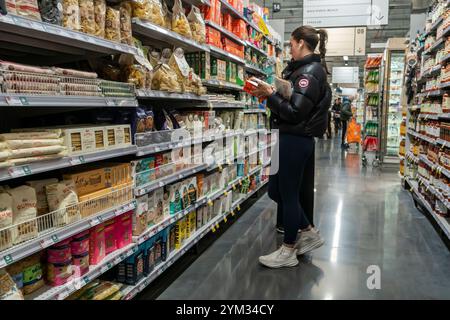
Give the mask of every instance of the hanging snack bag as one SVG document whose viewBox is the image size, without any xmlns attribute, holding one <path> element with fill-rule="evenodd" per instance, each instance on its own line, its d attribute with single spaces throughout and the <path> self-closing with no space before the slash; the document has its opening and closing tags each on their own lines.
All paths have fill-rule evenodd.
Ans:
<svg viewBox="0 0 450 320">
<path fill-rule="evenodd" d="M 177 47 L 174 51 L 169 61 L 169 65 L 172 70 L 174 70 L 177 76 L 177 80 L 183 92 L 188 91 L 190 84 L 189 78 L 190 68 L 185 58 L 183 49 Z"/>
<path fill-rule="evenodd" d="M 117 42 L 121 42 L 120 11 L 112 8 L 113 7 L 107 7 L 106 11 L 105 32 L 105 39 Z"/>
<path fill-rule="evenodd" d="M 104 38 L 105 36 L 105 27 L 106 21 L 105 23 L 106 15 L 106 1 L 104 0 L 94 0 L 94 7 L 95 27 L 95 35 L 99 37 Z"/>
<path fill-rule="evenodd" d="M 72 30 L 79 31 L 80 29 L 80 16 L 79 1 L 77 0 L 63 0 L 63 26 Z"/>
<path fill-rule="evenodd" d="M 63 8 L 62 1 L 64 0 L 38 0 L 41 17 L 43 22 L 45 22 L 57 25 L 62 25 L 63 15 Z"/>
<path fill-rule="evenodd" d="M 132 6 L 130 2 L 125 1 L 121 3 L 119 11 L 120 11 L 120 20 L 121 34 L 120 32 L 121 39 L 121 43 L 132 45 L 133 40 L 132 37 L 132 25 L 131 21 L 132 15 Z"/>
<path fill-rule="evenodd" d="M 37 0 L 15 0 L 17 13 L 18 15 L 23 16 L 30 19 L 41 21 L 41 17 L 38 5 Z"/>
<path fill-rule="evenodd" d="M 192 33 L 192 38 L 196 41 L 200 43 L 206 43 L 206 30 L 205 23 L 203 19 L 200 11 L 197 7 L 193 6 L 192 6 L 191 10 L 187 18 L 190 24 L 191 29 Z"/>
<path fill-rule="evenodd" d="M 95 26 L 95 17 L 94 0 L 77 0 L 79 1 L 80 11 L 80 19 L 81 31 L 88 34 L 95 34 L 96 29 Z"/>
<path fill-rule="evenodd" d="M 186 17 L 184 13 L 184 10 L 182 5 L 181 0 L 175 0 L 173 9 L 172 24 L 172 30 L 188 38 L 192 38 L 192 34 L 191 29 L 189 25 L 189 22 Z"/>
</svg>

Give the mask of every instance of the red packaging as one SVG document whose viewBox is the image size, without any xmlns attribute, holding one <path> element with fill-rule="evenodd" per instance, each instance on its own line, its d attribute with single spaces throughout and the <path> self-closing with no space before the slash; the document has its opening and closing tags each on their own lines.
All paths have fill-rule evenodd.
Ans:
<svg viewBox="0 0 450 320">
<path fill-rule="evenodd" d="M 248 35 L 245 21 L 241 19 L 234 19 L 233 21 L 232 28 L 232 32 L 243 40 L 245 40 L 244 41 L 248 39 Z"/>
<path fill-rule="evenodd" d="M 223 22 L 222 26 L 228 30 L 232 32 L 233 28 L 233 19 L 231 15 L 226 13 L 224 14 L 223 15 Z"/>
<path fill-rule="evenodd" d="M 216 1 L 211 1 L 211 6 L 203 5 L 200 6 L 200 9 L 203 16 L 204 20 L 214 21 L 214 16 L 215 12 L 214 7 L 214 2 Z"/>
<path fill-rule="evenodd" d="M 73 256 L 72 262 L 73 268 L 73 273 L 75 277 L 80 277 L 87 273 L 89 270 L 89 254 L 87 251 L 85 254 L 81 255 Z"/>
<path fill-rule="evenodd" d="M 115 234 L 115 221 L 113 220 L 108 220 L 105 224 L 105 249 L 106 255 L 116 250 L 117 248 Z"/>
<path fill-rule="evenodd" d="M 84 254 L 89 252 L 89 230 L 86 230 L 86 231 L 79 234 L 75 236 L 74 237 L 71 242 L 71 251 L 72 255 L 84 255 Z"/>
<path fill-rule="evenodd" d="M 243 11 L 244 6 L 243 1 L 244 0 L 233 0 L 233 5 L 238 12 L 242 14 L 243 14 L 244 9 Z"/>
<path fill-rule="evenodd" d="M 105 242 L 105 227 L 103 222 L 95 227 L 90 229 L 89 250 L 89 264 L 94 265 L 98 264 L 104 259 L 106 255 Z"/>
<path fill-rule="evenodd" d="M 158 179 L 162 177 L 162 175 L 161 177 L 162 172 L 160 168 L 164 163 L 163 156 L 163 154 L 158 154 L 156 155 L 155 156 L 155 173 L 156 179 Z"/>
<path fill-rule="evenodd" d="M 50 263 L 56 264 L 63 263 L 66 261 L 70 260 L 72 257 L 70 243 L 70 239 L 63 241 L 47 249 L 47 261 Z"/>
<path fill-rule="evenodd" d="M 211 27 L 207 26 L 206 27 L 206 39 L 207 43 L 213 45 L 217 47 L 222 48 L 221 39 L 221 33 L 217 30 Z"/>
<path fill-rule="evenodd" d="M 221 4 L 220 0 L 214 0 L 214 8 L 215 11 L 214 16 L 214 22 L 219 25 L 222 25 L 222 17 L 221 8 Z"/>
<path fill-rule="evenodd" d="M 122 215 L 115 218 L 115 233 L 116 243 L 117 249 L 120 249 L 128 245 L 132 242 L 132 217 L 133 211 L 129 211 L 129 212 L 122 214 Z"/>
</svg>

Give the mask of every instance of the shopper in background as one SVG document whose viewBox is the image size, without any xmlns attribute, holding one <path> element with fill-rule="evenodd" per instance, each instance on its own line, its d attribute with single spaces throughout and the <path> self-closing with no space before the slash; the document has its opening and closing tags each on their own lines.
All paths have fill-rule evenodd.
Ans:
<svg viewBox="0 0 450 320">
<path fill-rule="evenodd" d="M 342 106 L 342 109 L 340 113 L 341 122 L 342 126 L 342 140 L 341 147 L 345 149 L 349 147 L 347 143 L 346 142 L 346 137 L 348 121 L 352 118 L 353 114 L 351 108 L 352 97 L 349 98 L 345 97 L 344 98 Z"/>
<path fill-rule="evenodd" d="M 335 128 L 335 134 L 337 137 L 338 133 L 338 132 L 341 126 L 340 111 L 341 113 L 341 98 L 337 98 L 334 103 L 332 107 L 333 116 L 334 120 Z"/>
<path fill-rule="evenodd" d="M 309 175 L 304 169 L 314 156 L 314 137 L 322 137 L 327 128 L 328 110 L 331 104 L 331 89 L 327 81 L 327 69 L 325 61 L 327 34 L 325 30 L 317 30 L 309 26 L 302 26 L 293 31 L 290 41 L 292 58 L 283 73 L 284 79 L 292 81 L 293 87 L 293 92 L 290 99 L 286 99 L 275 91 L 273 87 L 263 82 L 254 90 L 253 94 L 261 98 L 267 98 L 267 105 L 271 111 L 271 118 L 272 128 L 279 130 L 278 150 L 279 154 L 279 166 L 277 174 L 270 176 L 269 187 L 269 197 L 277 202 L 283 216 L 284 242 L 280 248 L 271 254 L 259 258 L 260 263 L 266 266 L 274 268 L 298 265 L 297 255 L 306 253 L 323 245 L 324 241 L 308 220 L 299 200 L 299 196 L 303 191 L 304 174 Z M 314 49 L 319 45 L 320 54 L 314 54 Z M 297 243 L 297 232 L 301 230 L 300 238 Z M 305 188 L 313 189 L 314 185 Z"/>
</svg>

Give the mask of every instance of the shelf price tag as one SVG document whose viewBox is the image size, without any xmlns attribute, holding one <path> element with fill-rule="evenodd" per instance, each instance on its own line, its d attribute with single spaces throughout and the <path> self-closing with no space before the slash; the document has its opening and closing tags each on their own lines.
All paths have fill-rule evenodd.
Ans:
<svg viewBox="0 0 450 320">
<path fill-rule="evenodd" d="M 219 229 L 220 227 L 219 223 L 216 223 L 216 229 Z"/>
<path fill-rule="evenodd" d="M 80 156 L 76 157 L 72 157 L 69 161 L 71 165 L 78 165 L 82 164 L 86 162 L 84 156 Z"/>
<path fill-rule="evenodd" d="M 100 218 L 102 217 L 97 217 L 93 219 L 90 221 L 91 228 L 92 227 L 93 227 L 101 223 L 101 222 Z"/>
<path fill-rule="evenodd" d="M 235 216 L 235 213 L 233 209 L 231 212 L 232 217 L 233 216 Z"/>
<path fill-rule="evenodd" d="M 240 205 L 237 205 L 237 210 L 240 211 L 241 209 Z"/>
<path fill-rule="evenodd" d="M 211 229 L 214 234 L 216 231 L 215 227 L 213 225 Z"/>
<path fill-rule="evenodd" d="M 8 171 L 10 176 L 14 178 L 16 177 L 20 177 L 24 176 L 31 175 L 32 172 L 30 167 L 27 164 L 26 166 L 14 167 L 9 168 Z"/>
<path fill-rule="evenodd" d="M 227 217 L 225 215 L 223 221 L 224 219 L 224 223 L 227 223 Z"/>
</svg>

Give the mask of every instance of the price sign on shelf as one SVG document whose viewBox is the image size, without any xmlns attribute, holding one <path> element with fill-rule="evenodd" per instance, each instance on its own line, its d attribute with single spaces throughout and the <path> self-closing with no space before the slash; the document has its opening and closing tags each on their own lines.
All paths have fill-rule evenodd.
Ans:
<svg viewBox="0 0 450 320">
<path fill-rule="evenodd" d="M 75 157 L 71 157 L 69 161 L 71 165 L 78 165 L 82 164 L 86 162 L 84 156 L 79 156 Z"/>
<path fill-rule="evenodd" d="M 8 169 L 9 175 L 14 178 L 16 177 L 20 177 L 30 175 L 32 174 L 31 168 L 30 167 L 26 165 L 27 166 L 12 167 Z"/>
<path fill-rule="evenodd" d="M 40 239 L 39 245 L 40 243 L 41 248 L 44 249 L 48 247 L 54 243 L 51 238 L 46 238 L 41 240 Z"/>
<path fill-rule="evenodd" d="M 93 227 L 99 224 L 101 223 L 99 222 L 101 222 L 99 218 L 98 217 L 93 219 L 90 221 L 91 228 L 92 227 Z"/>
</svg>

